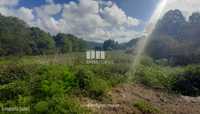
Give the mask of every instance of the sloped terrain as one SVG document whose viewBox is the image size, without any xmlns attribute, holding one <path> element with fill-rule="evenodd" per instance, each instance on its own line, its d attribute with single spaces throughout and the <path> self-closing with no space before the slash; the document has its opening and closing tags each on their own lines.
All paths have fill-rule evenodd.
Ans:
<svg viewBox="0 0 200 114">
<path fill-rule="evenodd" d="M 121 85 L 112 89 L 108 94 L 109 95 L 111 99 L 111 103 L 105 104 L 100 102 L 89 100 L 84 99 L 84 104 L 89 104 L 89 108 L 93 110 L 94 113 L 103 114 L 200 114 L 200 97 L 191 97 L 174 95 L 158 89 L 153 89 L 146 87 L 142 85 L 134 85 L 124 84 L 126 85 Z M 142 107 L 134 104 L 136 104 L 142 101 L 146 103 L 147 104 Z"/>
</svg>

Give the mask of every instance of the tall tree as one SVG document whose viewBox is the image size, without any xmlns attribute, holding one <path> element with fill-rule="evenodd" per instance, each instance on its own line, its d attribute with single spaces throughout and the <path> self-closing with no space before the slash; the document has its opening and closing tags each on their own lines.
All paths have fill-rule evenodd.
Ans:
<svg viewBox="0 0 200 114">
<path fill-rule="evenodd" d="M 32 39 L 34 42 L 32 46 L 32 48 L 34 52 L 34 53 L 39 54 L 46 54 L 53 53 L 55 48 L 55 41 L 54 41 L 52 36 L 51 38 L 51 35 L 43 31 L 38 28 L 33 27 L 32 29 L 31 27 L 31 33 Z"/>
</svg>

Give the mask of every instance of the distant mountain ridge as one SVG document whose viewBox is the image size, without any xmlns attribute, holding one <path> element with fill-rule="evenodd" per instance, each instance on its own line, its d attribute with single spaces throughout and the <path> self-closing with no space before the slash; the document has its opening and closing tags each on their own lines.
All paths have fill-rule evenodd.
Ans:
<svg viewBox="0 0 200 114">
<path fill-rule="evenodd" d="M 200 28 L 199 30 L 200 24 L 200 12 L 196 12 L 194 13 L 190 16 L 188 21 L 186 21 L 186 19 L 183 15 L 180 10 L 171 10 L 167 12 L 159 22 L 158 22 L 154 33 L 163 34 L 171 36 L 176 38 L 190 39 L 197 39 L 200 35 Z"/>
<path fill-rule="evenodd" d="M 155 30 L 152 34 L 150 43 L 147 48 L 146 52 L 151 56 L 157 59 L 167 58 L 168 60 L 173 62 L 173 64 L 180 64 L 199 63 L 200 61 L 200 13 L 198 12 L 193 13 L 189 18 L 189 20 L 187 21 L 180 10 L 169 10 L 157 24 Z"/>
</svg>

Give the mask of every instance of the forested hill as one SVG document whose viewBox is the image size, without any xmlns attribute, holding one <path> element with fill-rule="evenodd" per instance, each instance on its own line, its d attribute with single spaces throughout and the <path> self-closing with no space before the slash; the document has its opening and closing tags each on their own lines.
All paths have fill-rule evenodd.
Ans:
<svg viewBox="0 0 200 114">
<path fill-rule="evenodd" d="M 181 11 L 177 10 L 169 10 L 164 16 L 157 24 L 156 28 L 152 36 L 152 39 L 147 49 L 147 53 L 148 53 L 153 57 L 157 59 L 160 59 L 165 58 L 173 62 L 173 64 L 181 64 L 181 65 L 193 63 L 200 63 L 200 13 L 196 12 L 191 15 L 188 20 L 183 15 Z"/>
<path fill-rule="evenodd" d="M 35 55 L 44 54 L 63 53 L 80 51 L 84 51 L 89 48 L 102 48 L 106 50 L 110 50 L 133 49 L 139 39 L 134 39 L 126 43 L 119 43 L 113 40 L 107 40 L 103 43 L 88 42 L 73 35 L 60 33 L 54 36 L 53 36 L 46 32 L 38 28 L 34 27 L 29 27 L 26 23 L 19 19 L 14 17 L 7 17 L 0 15 L 0 56 L 17 55 Z M 181 64 L 200 63 L 200 18 L 200 13 L 194 13 L 190 16 L 188 20 L 184 17 L 181 11 L 177 10 L 170 10 L 165 14 L 161 20 L 157 23 L 156 28 L 152 35 L 152 39 L 149 44 L 146 51 L 149 55 L 156 59 L 163 59 L 163 58 L 167 59 L 175 64 Z"/>
<path fill-rule="evenodd" d="M 15 17 L 7 17 L 0 15 L 0 56 L 17 55 L 36 55 L 45 54 L 62 53 L 82 51 L 84 51 L 87 49 L 97 49 L 114 50 L 125 49 L 130 48 L 134 46 L 136 41 L 134 40 L 129 41 L 131 42 L 123 43 L 121 44 L 113 40 L 107 40 L 103 43 L 92 42 L 90 41 L 86 41 L 77 37 L 73 35 L 69 34 L 58 33 L 57 35 L 53 36 L 37 27 L 30 27 L 23 21 Z"/>
<path fill-rule="evenodd" d="M 38 28 L 33 27 L 29 27 L 26 23 L 19 19 L 14 17 L 7 17 L 0 15 L 0 56 L 15 55 L 30 55 L 45 54 L 49 54 L 57 52 L 62 53 L 74 51 L 82 51 L 86 49 L 87 48 L 86 41 L 80 39 L 72 35 L 63 34 L 59 33 L 59 34 L 55 36 L 51 36 L 51 35 Z"/>
</svg>

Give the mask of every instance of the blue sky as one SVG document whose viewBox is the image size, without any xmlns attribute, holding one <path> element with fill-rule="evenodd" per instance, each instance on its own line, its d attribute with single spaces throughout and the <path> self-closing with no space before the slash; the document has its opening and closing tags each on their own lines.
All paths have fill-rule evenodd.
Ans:
<svg viewBox="0 0 200 114">
<path fill-rule="evenodd" d="M 29 8 L 34 8 L 32 7 L 39 6 L 45 4 L 46 4 L 46 0 L 22 0 L 19 2 L 19 6 L 25 6 Z M 62 4 L 67 3 L 71 1 L 76 1 L 77 2 L 80 0 L 54 0 L 55 3 L 61 3 Z"/>
<path fill-rule="evenodd" d="M 126 15 L 131 17 L 136 18 L 141 21 L 141 24 L 135 27 L 130 28 L 133 29 L 136 31 L 142 31 L 144 29 L 145 25 L 145 24 L 148 20 L 156 6 L 158 2 L 158 0 L 112 0 L 112 2 L 116 3 L 118 7 L 122 9 L 126 14 Z M 17 7 L 23 7 L 32 8 L 44 5 L 45 3 L 46 5 L 46 0 L 21 0 L 18 5 Z M 78 0 L 54 0 L 54 3 L 57 4 L 65 4 L 71 2 L 69 1 L 73 1 L 77 3 L 80 1 Z M 56 18 L 60 17 L 60 15 L 55 15 L 57 16 L 53 16 Z"/>
<path fill-rule="evenodd" d="M 7 16 L 12 16 L 17 17 L 23 20 L 30 26 L 34 27 L 38 27 L 43 30 L 50 33 L 50 34 L 55 35 L 58 33 L 72 34 L 77 36 L 86 40 L 93 41 L 101 42 L 105 40 L 110 39 L 116 40 L 120 42 L 124 42 L 137 37 L 143 35 L 143 31 L 147 22 L 152 15 L 155 9 L 159 2 L 165 0 L 104 0 L 103 4 L 104 6 L 103 8 L 99 8 L 98 2 L 94 0 L 0 0 L 0 14 Z M 166 0 L 167 4 L 164 11 L 160 13 L 164 14 L 167 11 L 171 9 L 180 9 L 185 16 L 189 16 L 193 11 L 199 11 L 200 0 Z"/>
<path fill-rule="evenodd" d="M 138 18 L 144 21 L 148 21 L 149 17 L 153 14 L 152 13 L 154 10 L 158 2 L 158 0 L 114 0 L 118 5 L 121 8 L 128 14 L 126 15 L 134 16 L 132 17 Z"/>
<path fill-rule="evenodd" d="M 140 19 L 144 21 L 148 21 L 148 20 L 156 6 L 159 0 L 111 0 L 116 3 L 117 3 L 117 5 L 125 11 L 127 15 Z M 18 7 L 24 6 L 25 7 L 32 8 L 36 6 L 40 6 L 47 3 L 46 2 L 45 0 L 21 0 Z M 59 4 L 69 3 L 71 1 L 79 2 L 79 0 L 54 0 L 55 3 L 61 3 Z"/>
</svg>

